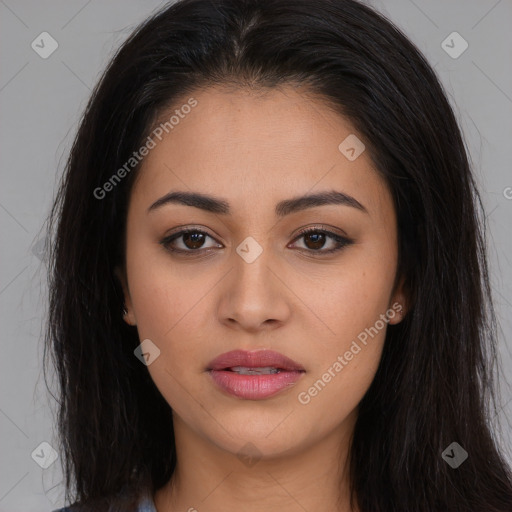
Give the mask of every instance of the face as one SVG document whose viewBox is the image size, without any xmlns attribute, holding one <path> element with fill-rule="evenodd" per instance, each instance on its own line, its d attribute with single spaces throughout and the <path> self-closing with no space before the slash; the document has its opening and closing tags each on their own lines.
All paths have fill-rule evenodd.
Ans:
<svg viewBox="0 0 512 512">
<path fill-rule="evenodd" d="M 212 88 L 194 93 L 195 107 L 182 109 L 179 122 L 149 150 L 131 193 L 126 230 L 126 268 L 119 273 L 124 289 L 128 323 L 135 325 L 149 355 L 148 372 L 173 411 L 175 425 L 234 455 L 250 441 L 262 456 L 275 456 L 307 448 L 352 426 L 359 403 L 371 383 L 380 359 L 387 327 L 399 321 L 406 307 L 401 289 L 392 290 L 397 270 L 397 242 L 396 221 L 391 194 L 364 149 L 352 125 L 317 99 L 291 88 L 273 89 L 263 95 L 241 89 L 235 92 Z M 197 200 L 166 196 L 176 192 L 207 195 L 210 200 Z M 298 198 L 331 193 L 315 201 Z M 217 359 L 220 355 L 234 351 L 244 351 Z"/>
</svg>

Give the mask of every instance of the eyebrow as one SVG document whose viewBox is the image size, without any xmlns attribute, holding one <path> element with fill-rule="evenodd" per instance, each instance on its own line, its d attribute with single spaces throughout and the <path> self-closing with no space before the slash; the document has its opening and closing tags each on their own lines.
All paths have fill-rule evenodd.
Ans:
<svg viewBox="0 0 512 512">
<path fill-rule="evenodd" d="M 353 197 L 347 194 L 337 191 L 332 190 L 318 193 L 300 196 L 281 201 L 275 205 L 275 213 L 277 217 L 282 217 L 306 209 L 326 205 L 340 205 L 352 207 L 368 214 L 367 209 L 358 201 Z M 229 202 L 224 199 L 196 192 L 175 191 L 167 194 L 157 200 L 148 208 L 147 213 L 155 210 L 165 205 L 173 203 L 198 208 L 208 212 L 224 215 L 229 215 L 231 212 Z"/>
</svg>

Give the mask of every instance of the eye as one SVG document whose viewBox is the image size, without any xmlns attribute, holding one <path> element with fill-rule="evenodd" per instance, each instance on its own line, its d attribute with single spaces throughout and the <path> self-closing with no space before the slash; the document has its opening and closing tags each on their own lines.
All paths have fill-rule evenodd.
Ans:
<svg viewBox="0 0 512 512">
<path fill-rule="evenodd" d="M 159 242 L 170 252 L 186 254 L 201 254 L 209 251 L 204 249 L 220 248 L 223 244 L 215 243 L 209 247 L 204 245 L 207 239 L 216 240 L 203 230 L 195 228 L 187 228 L 166 237 Z M 336 252 L 353 243 L 353 240 L 328 230 L 314 227 L 302 230 L 293 242 L 304 239 L 305 247 L 298 247 L 302 251 L 306 251 L 312 253 L 327 254 Z M 325 249 L 326 242 L 330 248 Z"/>
<path fill-rule="evenodd" d="M 320 254 L 327 254 L 336 252 L 353 243 L 353 240 L 346 237 L 325 229 L 321 229 L 315 227 L 302 230 L 299 235 L 295 240 L 304 239 L 305 248 L 299 248 L 304 249 L 309 252 L 316 252 Z M 330 248 L 322 250 L 326 243 L 326 242 L 330 240 Z"/>
<path fill-rule="evenodd" d="M 197 252 L 204 252 L 199 250 L 204 248 L 204 243 L 207 238 L 214 240 L 213 238 L 205 232 L 201 230 L 193 228 L 189 228 L 170 235 L 159 242 L 168 250 L 172 252 L 190 253 Z M 221 243 L 210 247 L 222 247 Z"/>
</svg>

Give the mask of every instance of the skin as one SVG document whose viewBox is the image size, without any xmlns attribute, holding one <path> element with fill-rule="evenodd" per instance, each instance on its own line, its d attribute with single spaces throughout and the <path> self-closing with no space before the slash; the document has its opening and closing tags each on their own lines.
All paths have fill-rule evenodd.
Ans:
<svg viewBox="0 0 512 512">
<path fill-rule="evenodd" d="M 217 87 L 199 91 L 193 96 L 199 103 L 145 158 L 131 194 L 127 219 L 126 268 L 116 269 L 125 293 L 126 322 L 137 327 L 141 341 L 149 338 L 162 352 L 146 369 L 173 411 L 178 464 L 174 478 L 153 497 L 158 512 L 188 511 L 218 512 L 227 510 L 297 512 L 306 510 L 349 511 L 345 462 L 357 414 L 357 406 L 373 380 L 381 355 L 387 326 L 377 333 L 307 404 L 299 403 L 298 393 L 307 391 L 350 347 L 353 341 L 397 302 L 407 311 L 403 287 L 393 290 L 397 266 L 397 226 L 391 194 L 365 150 L 355 161 L 349 161 L 337 147 L 350 134 L 358 134 L 349 122 L 319 100 L 291 86 L 259 93 L 243 89 L 231 91 Z M 303 365 L 307 371 L 295 385 L 266 400 L 243 400 L 221 392 L 204 369 L 215 356 L 233 349 L 278 351 Z M 333 190 L 347 193 L 365 206 L 367 213 L 348 205 L 322 205 L 277 218 L 274 209 L 277 202 L 310 193 Z M 168 204 L 147 213 L 149 206 L 169 192 L 179 190 L 205 193 L 229 201 L 232 212 L 227 216 L 179 204 Z M 173 247 L 204 252 L 202 256 L 172 253 L 158 242 L 181 227 L 192 226 L 208 233 L 202 244 L 181 238 L 174 241 Z M 323 245 L 309 236 L 297 238 L 301 227 L 327 228 L 354 241 L 336 253 L 321 255 L 337 244 L 328 237 Z M 249 264 L 235 250 L 248 235 L 256 239 L 264 252 Z M 249 467 L 238 455 L 249 451 L 248 442 L 258 450 L 258 461 Z M 402 321 L 397 313 L 388 324 Z"/>
</svg>

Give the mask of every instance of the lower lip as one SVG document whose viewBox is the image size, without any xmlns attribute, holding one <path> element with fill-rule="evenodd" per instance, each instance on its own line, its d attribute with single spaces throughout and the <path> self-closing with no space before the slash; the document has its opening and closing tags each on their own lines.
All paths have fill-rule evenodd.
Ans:
<svg viewBox="0 0 512 512">
<path fill-rule="evenodd" d="M 220 370 L 210 370 L 209 373 L 216 384 L 224 391 L 232 395 L 242 399 L 255 400 L 261 400 L 272 396 L 295 384 L 301 377 L 304 372 L 296 371 L 280 371 L 280 373 L 260 375 L 242 375 L 235 372 Z"/>
</svg>

